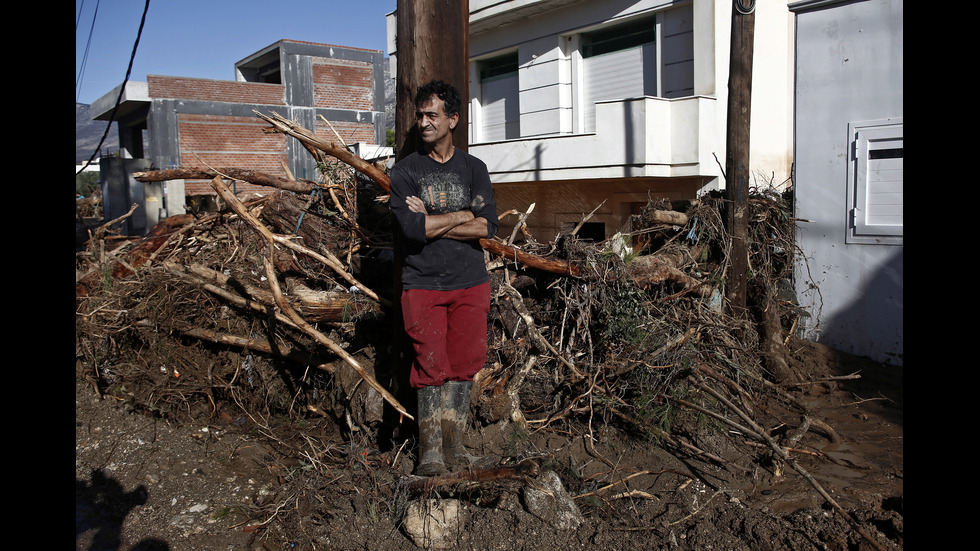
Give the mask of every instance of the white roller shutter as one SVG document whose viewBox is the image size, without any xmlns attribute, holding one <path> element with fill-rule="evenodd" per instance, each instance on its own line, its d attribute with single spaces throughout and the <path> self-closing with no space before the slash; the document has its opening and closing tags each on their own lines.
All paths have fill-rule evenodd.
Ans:
<svg viewBox="0 0 980 551">
<path fill-rule="evenodd" d="M 482 81 L 481 99 L 483 120 L 482 137 L 483 141 L 494 141 L 519 138 L 520 118 L 518 86 L 518 74 L 515 72 L 488 79 Z"/>
<path fill-rule="evenodd" d="M 583 59 L 584 79 L 583 93 L 584 123 L 584 132 L 595 132 L 595 103 L 601 101 L 617 100 L 638 97 L 648 94 L 646 83 L 651 80 L 644 70 L 650 60 L 655 59 L 656 52 L 653 44 L 647 44 Z"/>
<path fill-rule="evenodd" d="M 849 124 L 849 131 L 853 139 L 850 147 L 853 156 L 848 167 L 848 200 L 851 213 L 850 230 L 846 238 L 847 243 L 901 243 L 904 232 L 904 131 L 902 118 L 868 121 Z"/>
</svg>

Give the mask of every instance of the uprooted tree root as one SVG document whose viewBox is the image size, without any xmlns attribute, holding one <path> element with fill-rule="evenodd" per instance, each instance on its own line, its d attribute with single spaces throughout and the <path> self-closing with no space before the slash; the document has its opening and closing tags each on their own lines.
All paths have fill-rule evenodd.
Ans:
<svg viewBox="0 0 980 551">
<path fill-rule="evenodd" d="M 141 412 L 171 419 L 246 420 L 256 433 L 279 444 L 282 457 L 299 458 L 307 468 L 289 473 L 313 491 L 286 497 L 250 512 L 252 530 L 264 530 L 286 514 L 279 506 L 287 499 L 315 502 L 341 487 L 367 483 L 375 504 L 401 511 L 407 494 L 395 462 L 411 453 L 410 408 L 401 409 L 407 386 L 398 371 L 392 317 L 392 226 L 379 176 L 365 182 L 308 141 L 303 143 L 318 159 L 322 172 L 320 182 L 300 181 L 310 193 L 279 189 L 259 197 L 238 198 L 227 192 L 228 171 L 205 169 L 225 205 L 219 212 L 184 218 L 143 239 L 118 238 L 101 229 L 76 256 L 76 376 L 89 381 L 99 394 Z M 623 233 L 598 245 L 567 234 L 552 243 L 538 243 L 517 220 L 510 238 L 485 244 L 493 296 L 486 368 L 478 375 L 473 411 L 480 426 L 507 423 L 523 431 L 556 431 L 594 441 L 593 435 L 613 427 L 632 438 L 653 440 L 678 455 L 738 473 L 749 472 L 756 463 L 779 460 L 795 468 L 870 541 L 874 542 L 763 427 L 797 426 L 806 412 L 787 389 L 800 378 L 789 371 L 782 343 L 795 324 L 796 306 L 778 297 L 775 289 L 792 271 L 793 224 L 785 198 L 772 192 L 755 192 L 750 200 L 752 318 L 729 316 L 723 300 L 730 248 L 722 220 L 725 200 L 710 196 L 682 206 L 651 202 Z M 730 430 L 761 445 L 750 450 L 728 438 Z M 301 428 L 312 420 L 329 421 L 332 428 L 309 433 Z M 516 465 L 529 456 L 501 457 L 501 465 Z"/>
</svg>

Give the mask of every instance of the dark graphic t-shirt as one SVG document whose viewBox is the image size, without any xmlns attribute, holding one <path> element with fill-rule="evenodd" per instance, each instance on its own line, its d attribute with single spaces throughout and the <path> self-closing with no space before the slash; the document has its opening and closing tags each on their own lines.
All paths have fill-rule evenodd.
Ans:
<svg viewBox="0 0 980 551">
<path fill-rule="evenodd" d="M 483 252 L 478 241 L 462 241 L 446 238 L 427 240 L 425 236 L 424 217 L 421 213 L 411 213 L 405 201 L 406 196 L 417 196 L 423 201 L 429 214 L 443 214 L 467 209 L 488 221 L 488 238 L 496 234 L 498 223 L 492 187 L 485 164 L 477 158 L 456 149 L 447 163 L 439 163 L 421 151 L 409 155 L 396 164 L 391 173 L 391 207 L 404 236 L 403 245 L 404 260 L 402 278 L 403 288 L 410 289 L 455 290 L 474 286 L 488 281 Z"/>
</svg>

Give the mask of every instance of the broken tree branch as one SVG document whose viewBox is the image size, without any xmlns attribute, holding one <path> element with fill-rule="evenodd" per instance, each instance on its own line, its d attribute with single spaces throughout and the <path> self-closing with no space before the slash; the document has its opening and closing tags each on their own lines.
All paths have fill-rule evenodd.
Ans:
<svg viewBox="0 0 980 551">
<path fill-rule="evenodd" d="M 640 286 L 646 288 L 669 281 L 679 284 L 702 297 L 710 296 L 714 288 L 688 275 L 674 265 L 672 258 L 656 254 L 637 257 L 627 264 L 627 271 L 631 278 Z"/>
<path fill-rule="evenodd" d="M 500 286 L 500 290 L 508 295 L 511 304 L 524 322 L 526 326 L 532 342 L 541 354 L 552 353 L 573 372 L 573 382 L 586 378 L 575 366 L 562 355 L 542 336 L 535 323 L 533 316 L 524 303 L 519 291 L 518 291 L 509 283 L 505 281 Z"/>
<path fill-rule="evenodd" d="M 538 464 L 530 459 L 526 459 L 512 467 L 474 468 L 465 470 L 459 472 L 423 478 L 417 478 L 408 482 L 405 488 L 411 491 L 426 493 L 438 487 L 460 484 L 470 482 L 478 483 L 512 479 L 521 479 L 536 476 L 538 472 Z"/>
<path fill-rule="evenodd" d="M 384 399 L 398 411 L 401 415 L 410 419 L 414 419 L 398 401 L 383 387 L 351 356 L 339 345 L 308 324 L 287 302 L 279 286 L 278 278 L 273 267 L 272 256 L 276 243 L 288 242 L 288 240 L 280 240 L 249 213 L 222 181 L 220 177 L 215 177 L 212 181 L 212 186 L 233 210 L 246 222 L 262 236 L 266 239 L 268 251 L 263 260 L 266 276 L 277 305 L 280 309 L 295 325 L 339 356 L 359 374 L 364 381 L 381 394 Z"/>
<path fill-rule="evenodd" d="M 276 320 L 289 326 L 298 329 L 291 320 L 279 312 L 274 312 L 274 304 L 268 304 L 261 301 L 257 301 L 252 297 L 247 298 L 243 297 L 209 281 L 199 275 L 188 273 L 179 266 L 171 262 L 161 263 L 165 269 L 198 285 L 205 290 L 222 298 L 242 308 L 250 309 L 259 313 L 268 314 L 272 311 Z"/>
<path fill-rule="evenodd" d="M 202 340 L 239 347 L 248 350 L 257 351 L 283 358 L 291 359 L 299 363 L 308 364 L 316 361 L 312 354 L 292 348 L 279 342 L 274 347 L 267 339 L 257 338 L 250 338 L 238 336 L 197 327 L 180 330 L 184 335 Z M 334 373 L 336 368 L 333 364 L 316 362 L 316 367 L 329 373 Z"/>
<path fill-rule="evenodd" d="M 348 164 L 369 178 L 381 187 L 386 193 L 390 191 L 390 180 L 382 171 L 372 164 L 355 155 L 343 147 L 338 146 L 331 142 L 323 140 L 307 129 L 275 113 L 269 116 L 253 110 L 256 115 L 270 123 L 275 131 L 294 137 L 305 145 L 318 149 Z"/>
<path fill-rule="evenodd" d="M 560 275 L 572 276 L 576 277 L 580 275 L 580 271 L 577 266 L 567 262 L 559 260 L 545 258 L 525 252 L 514 246 L 509 246 L 490 239 L 480 239 L 480 244 L 482 248 L 507 260 L 512 260 L 528 267 L 534 268 Z"/>
<path fill-rule="evenodd" d="M 297 243 L 288 238 L 274 234 L 267 228 L 256 220 L 242 207 L 234 210 L 247 221 L 249 221 L 262 237 L 273 243 L 281 245 L 319 261 L 326 265 L 345 280 L 353 285 L 366 295 L 386 306 L 391 306 L 391 301 L 379 296 L 347 272 L 342 263 L 328 251 L 322 250 L 322 254 Z M 219 184 L 227 193 L 227 197 L 219 193 L 228 204 L 232 205 L 231 199 L 240 206 L 240 202 L 223 183 L 219 175 L 212 180 L 212 186 L 217 190 Z"/>
<path fill-rule="evenodd" d="M 129 254 L 128 259 L 117 258 L 117 262 L 111 273 L 113 278 L 123 278 L 129 276 L 156 254 L 159 249 L 168 243 L 172 233 L 182 227 L 193 222 L 193 216 L 188 214 L 175 216 L 164 219 L 159 223 L 144 237 L 138 243 Z M 76 299 L 88 295 L 90 291 L 98 285 L 97 279 L 101 274 L 95 273 L 76 284 Z M 118 220 L 130 215 L 135 210 L 136 204 L 132 210 Z M 107 227 L 116 221 L 113 221 L 102 226 Z"/>
<path fill-rule="evenodd" d="M 848 521 L 857 532 L 876 548 L 883 551 L 882 545 L 870 536 L 863 527 L 858 524 L 857 520 L 836 501 L 809 472 L 804 469 L 790 456 L 788 452 L 773 439 L 764 428 L 759 425 L 724 396 L 701 381 L 692 378 L 692 382 L 699 388 L 717 399 L 749 425 L 754 433 L 760 437 L 772 450 L 778 457 L 787 463 L 812 485 L 818 493 L 840 514 Z"/>
<path fill-rule="evenodd" d="M 179 179 L 212 179 L 220 174 L 225 175 L 230 178 L 261 186 L 276 188 L 303 194 L 308 194 L 318 185 L 309 181 L 288 179 L 253 170 L 234 168 L 211 168 L 190 167 L 139 172 L 132 173 L 133 178 L 141 182 L 158 182 Z"/>
</svg>

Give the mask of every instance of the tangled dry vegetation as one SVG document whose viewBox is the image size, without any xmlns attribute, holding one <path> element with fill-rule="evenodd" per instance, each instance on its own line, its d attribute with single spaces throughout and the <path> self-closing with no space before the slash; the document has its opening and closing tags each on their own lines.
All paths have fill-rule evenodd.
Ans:
<svg viewBox="0 0 980 551">
<path fill-rule="evenodd" d="M 112 235 L 112 221 L 93 232 L 84 251 L 76 254 L 76 376 L 90 382 L 97 392 L 134 410 L 171 419 L 208 419 L 217 424 L 237 421 L 301 457 L 304 468 L 293 472 L 321 496 L 355 485 L 411 453 L 413 400 L 402 377 L 402 342 L 393 319 L 393 230 L 386 202 L 386 177 L 381 169 L 341 156 L 333 146 L 279 118 L 267 118 L 274 129 L 301 141 L 321 165 L 319 182 L 274 177 L 249 170 L 210 168 L 185 169 L 179 177 L 208 177 L 219 196 L 217 211 L 169 217 L 142 239 Z M 788 203 L 775 192 L 758 192 L 751 195 L 749 313 L 732 317 L 723 304 L 730 246 L 723 222 L 724 200 L 710 195 L 685 205 L 651 202 L 628 230 L 603 243 L 584 242 L 572 234 L 544 243 L 522 226 L 527 213 L 504 213 L 501 225 L 514 228 L 510 235 L 484 242 L 493 293 L 487 366 L 479 376 L 473 412 L 477 426 L 508 425 L 513 435 L 532 430 L 582 436 L 614 428 L 630 438 L 655 441 L 677 453 L 741 471 L 766 457 L 796 465 L 764 427 L 781 424 L 761 402 L 771 401 L 801 412 L 784 384 L 791 381 L 781 346 L 799 314 L 791 301 L 781 300 L 776 291 L 791 270 L 794 239 Z M 722 429 L 733 429 L 759 443 L 757 455 L 732 460 Z M 286 521 L 276 502 L 268 502 L 248 513 L 263 530 Z M 268 194 L 236 197 L 228 188 L 235 179 L 268 185 Z M 372 478 L 370 490 L 390 499 L 396 485 Z M 173 178 L 173 171 L 137 174 L 143 180 Z M 528 455 L 502 456 L 501 466 L 516 466 Z"/>
</svg>

